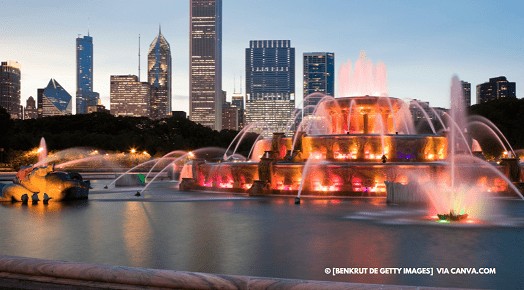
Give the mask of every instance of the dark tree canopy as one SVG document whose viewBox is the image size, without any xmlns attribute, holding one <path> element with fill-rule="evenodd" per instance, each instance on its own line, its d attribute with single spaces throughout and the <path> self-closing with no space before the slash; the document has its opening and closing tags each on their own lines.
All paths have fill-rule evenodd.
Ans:
<svg viewBox="0 0 524 290">
<path fill-rule="evenodd" d="M 174 150 L 192 150 L 207 147 L 218 147 L 227 148 L 238 132 L 229 130 L 215 131 L 187 119 L 174 117 L 158 120 L 152 120 L 148 118 L 134 117 L 116 117 L 106 113 L 96 113 L 79 115 L 59 116 L 27 120 L 10 120 L 8 114 L 6 119 L 0 109 L 0 124 L 4 132 L 1 141 L 8 150 L 29 150 L 39 145 L 41 137 L 45 138 L 48 147 L 52 150 L 60 150 L 75 147 L 89 147 L 103 150 L 118 151 L 127 151 L 131 148 L 136 148 L 158 156 Z M 239 147 L 239 152 L 244 155 L 248 153 L 257 135 L 251 133 Z"/>
</svg>

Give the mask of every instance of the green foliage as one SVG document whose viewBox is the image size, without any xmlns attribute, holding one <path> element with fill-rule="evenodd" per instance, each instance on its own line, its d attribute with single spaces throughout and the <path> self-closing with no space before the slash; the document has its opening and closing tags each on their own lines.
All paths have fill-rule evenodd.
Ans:
<svg viewBox="0 0 524 290">
<path fill-rule="evenodd" d="M 45 138 L 48 148 L 56 151 L 76 147 L 88 147 L 102 150 L 126 152 L 135 147 L 138 151 L 146 151 L 153 156 L 160 156 L 174 150 L 192 150 L 207 147 L 218 147 L 227 148 L 238 132 L 236 131 L 225 130 L 218 132 L 184 118 L 173 117 L 159 120 L 151 120 L 147 118 L 135 117 L 115 117 L 106 113 L 97 113 L 78 115 L 47 117 L 31 120 L 3 120 L 0 110 L 0 125 L 7 129 L 1 140 L 5 143 L 4 147 L 10 152 L 31 150 L 38 146 L 41 137 Z M 247 154 L 257 136 L 256 134 L 247 134 L 239 149 L 242 153 Z M 9 154 L 10 160 L 17 154 Z"/>
</svg>

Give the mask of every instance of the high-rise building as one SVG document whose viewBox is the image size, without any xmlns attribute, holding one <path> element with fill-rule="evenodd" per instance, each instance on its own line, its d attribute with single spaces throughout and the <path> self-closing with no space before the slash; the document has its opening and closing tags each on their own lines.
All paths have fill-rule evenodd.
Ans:
<svg viewBox="0 0 524 290">
<path fill-rule="evenodd" d="M 244 122 L 245 116 L 244 118 L 245 113 L 244 96 L 242 93 L 235 93 L 232 95 L 232 99 L 231 104 L 237 107 L 238 109 L 238 119 L 237 124 L 238 122 L 238 130 L 240 130 L 244 128 Z"/>
<path fill-rule="evenodd" d="M 471 83 L 465 81 L 461 81 L 462 90 L 464 102 L 465 106 L 469 106 L 468 107 L 472 105 L 471 102 Z"/>
<path fill-rule="evenodd" d="M 41 95 L 39 95 L 39 107 L 41 103 L 41 116 L 44 117 L 48 116 L 67 115 L 72 115 L 72 97 L 55 79 L 51 79 L 48 84 L 46 88 L 41 91 Z"/>
<path fill-rule="evenodd" d="M 477 85 L 476 89 L 477 91 L 477 104 L 486 102 L 497 99 L 508 98 L 516 98 L 516 83 L 507 81 L 506 76 L 499 76 L 501 77 L 491 78 L 490 77 L 489 82 Z"/>
<path fill-rule="evenodd" d="M 115 116 L 123 116 L 146 117 L 150 116 L 150 98 L 151 92 L 149 82 L 140 82 L 137 76 L 133 75 L 112 75 L 110 78 L 110 113 Z"/>
<path fill-rule="evenodd" d="M 11 118 L 16 119 L 24 117 L 20 115 L 20 102 L 21 94 L 20 96 L 21 82 L 21 68 L 19 63 L 15 61 L 3 61 L 0 65 L 0 106 L 6 109 L 6 111 L 10 114 Z"/>
<path fill-rule="evenodd" d="M 250 42 L 250 47 L 246 49 L 246 116 L 245 125 L 252 123 L 256 123 L 256 128 L 262 128 L 261 134 L 265 136 L 270 136 L 274 132 L 283 132 L 289 129 L 292 116 L 295 106 L 295 50 L 290 44 L 290 40 L 256 40 Z"/>
<path fill-rule="evenodd" d="M 311 115 L 313 112 L 315 107 L 322 97 L 322 94 L 332 96 L 334 96 L 335 89 L 334 66 L 334 53 L 326 52 L 312 52 L 303 54 L 303 92 L 304 100 L 303 105 L 305 109 L 303 110 L 304 115 Z M 314 93 L 322 93 L 318 95 L 310 95 Z"/>
<path fill-rule="evenodd" d="M 190 85 L 190 119 L 193 121 L 216 130 L 221 130 L 222 112 L 222 51 L 222 0 L 190 0 Z"/>
<path fill-rule="evenodd" d="M 87 107 L 98 104 L 99 94 L 93 91 L 93 41 L 92 37 L 88 35 L 89 36 L 79 37 L 76 38 L 76 67 L 77 71 L 76 78 L 77 83 L 76 100 L 76 114 L 85 114 L 88 112 Z"/>
<path fill-rule="evenodd" d="M 26 100 L 26 104 L 24 112 L 24 119 L 34 119 L 38 118 L 38 114 L 37 110 L 36 103 L 35 99 L 31 96 Z"/>
<path fill-rule="evenodd" d="M 224 104 L 223 102 L 222 113 L 222 129 L 231 130 L 238 130 L 239 109 L 237 106 L 233 105 L 229 102 L 225 102 Z"/>
<path fill-rule="evenodd" d="M 162 34 L 159 27 L 159 32 L 149 47 L 148 58 L 148 81 L 151 87 L 150 112 L 150 117 L 153 119 L 159 119 L 167 117 L 171 114 L 171 89 L 172 63 L 170 45 Z"/>
</svg>

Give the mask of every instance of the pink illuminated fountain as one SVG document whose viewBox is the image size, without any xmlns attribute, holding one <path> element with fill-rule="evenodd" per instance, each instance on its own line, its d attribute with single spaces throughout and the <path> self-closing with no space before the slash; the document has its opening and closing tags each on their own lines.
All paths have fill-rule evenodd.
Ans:
<svg viewBox="0 0 524 290">
<path fill-rule="evenodd" d="M 339 94 L 351 97 L 311 96 L 319 101 L 310 115 L 305 115 L 293 136 L 287 136 L 283 133 L 274 133 L 272 138 L 257 140 L 251 154 L 246 160 L 224 160 L 213 162 L 195 159 L 187 163 L 181 175 L 181 190 L 206 190 L 247 192 L 251 195 L 285 195 L 296 196 L 298 204 L 302 195 L 327 196 L 371 196 L 388 197 L 388 202 L 401 203 L 410 200 L 415 196 L 418 201 L 429 203 L 443 219 L 456 220 L 467 218 L 466 214 L 478 217 L 487 205 L 483 197 L 485 193 L 514 191 L 521 196 L 512 182 L 518 182 L 520 168 L 514 159 L 505 159 L 498 165 L 491 164 L 473 154 L 480 146 L 465 129 L 468 125 L 458 79 L 453 79 L 451 99 L 451 110 L 449 114 L 433 110 L 422 113 L 429 119 L 430 113 L 440 123 L 444 130 L 438 130 L 430 123 L 431 133 L 416 133 L 408 104 L 399 99 L 388 96 L 385 65 L 380 64 L 375 65 L 362 53 L 353 70 L 350 63 L 343 64 L 340 70 Z M 399 191 L 408 191 L 402 195 Z"/>
</svg>

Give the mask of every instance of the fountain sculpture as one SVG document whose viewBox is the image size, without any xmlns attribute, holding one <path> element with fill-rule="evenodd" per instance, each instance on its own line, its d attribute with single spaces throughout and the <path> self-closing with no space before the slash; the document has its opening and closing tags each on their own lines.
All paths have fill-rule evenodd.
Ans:
<svg viewBox="0 0 524 290">
<path fill-rule="evenodd" d="M 36 202 L 41 199 L 46 203 L 51 199 L 59 201 L 83 199 L 87 199 L 90 185 L 89 181 L 84 181 L 79 173 L 71 173 L 54 171 L 54 167 L 52 164 L 40 167 L 29 167 L 21 169 L 17 174 L 12 184 L 4 185 L 1 191 L 0 201 L 11 201 L 16 202 L 20 201 L 24 202 L 24 195 L 32 196 L 32 201 Z"/>
<path fill-rule="evenodd" d="M 12 184 L 4 185 L 0 183 L 0 201 L 22 202 L 27 203 L 30 195 L 33 203 L 38 203 L 41 198 L 45 205 L 51 200 L 59 201 L 87 199 L 90 186 L 90 181 L 84 181 L 79 173 L 73 172 L 65 172 L 55 171 L 54 164 L 47 164 L 47 147 L 44 138 L 41 138 L 40 145 L 37 151 L 38 155 L 38 161 L 35 165 L 21 168 L 17 173 Z"/>
<path fill-rule="evenodd" d="M 512 183 L 520 181 L 520 167 L 515 157 L 502 159 L 498 164 L 486 162 L 479 151 L 480 145 L 464 129 L 468 126 L 461 94 L 457 87 L 461 85 L 457 78 L 453 78 L 450 113 L 433 111 L 427 112 L 419 105 L 433 133 L 416 133 L 408 104 L 397 98 L 389 97 L 384 92 L 385 73 L 377 73 L 372 84 L 367 86 L 368 90 L 359 90 L 371 94 L 376 90 L 377 95 L 355 95 L 351 97 L 310 96 L 320 100 L 311 115 L 305 116 L 293 136 L 287 136 L 283 133 L 273 133 L 272 138 L 257 140 L 247 161 L 225 159 L 218 162 L 210 162 L 196 158 L 186 163 L 181 173 L 180 190 L 205 190 L 247 192 L 251 195 L 291 195 L 297 197 L 295 203 L 300 203 L 300 195 L 335 196 L 386 196 L 386 184 L 393 194 L 396 185 L 408 188 L 410 198 L 416 196 L 418 201 L 432 204 L 441 219 L 458 220 L 467 218 L 468 214 L 463 211 L 472 203 L 483 199 L 480 193 L 513 191 L 521 197 L 522 195 Z M 443 128 L 437 132 L 431 119 L 439 120 Z M 366 63 L 359 60 L 356 67 L 365 67 L 368 72 L 373 72 Z M 345 67 L 344 75 L 350 75 Z M 356 71 L 353 75 L 362 76 Z M 384 71 L 382 64 L 379 71 Z M 472 209 L 474 215 L 479 214 Z"/>
</svg>

